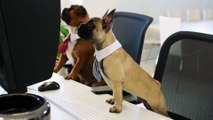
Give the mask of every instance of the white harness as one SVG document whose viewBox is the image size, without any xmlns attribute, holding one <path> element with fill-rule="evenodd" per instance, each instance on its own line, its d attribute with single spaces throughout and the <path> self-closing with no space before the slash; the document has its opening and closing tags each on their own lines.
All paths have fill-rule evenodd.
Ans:
<svg viewBox="0 0 213 120">
<path fill-rule="evenodd" d="M 75 63 L 74 62 L 72 55 L 72 52 L 75 45 L 77 41 L 75 41 L 81 37 L 77 36 L 79 35 L 75 33 L 75 29 L 77 29 L 72 27 L 70 28 L 70 32 L 71 36 L 70 34 L 70 40 L 68 44 L 67 50 L 66 51 L 66 55 L 69 60 L 70 60 L 71 64 Z"/>
<path fill-rule="evenodd" d="M 112 44 L 99 51 L 97 50 L 95 50 L 95 54 L 96 58 L 98 61 L 99 62 L 103 59 L 110 55 L 111 54 L 118 49 L 122 47 L 122 46 L 118 40 L 114 40 L 116 41 Z"/>
<path fill-rule="evenodd" d="M 100 65 L 101 60 L 102 60 L 107 57 L 111 54 L 118 49 L 122 47 L 122 46 L 117 39 L 114 43 L 99 51 L 97 50 L 95 50 L 95 54 L 96 60 L 93 65 L 93 74 L 98 81 L 101 81 L 101 75 L 104 79 L 108 79 L 107 78 L 103 73 L 101 68 Z"/>
</svg>

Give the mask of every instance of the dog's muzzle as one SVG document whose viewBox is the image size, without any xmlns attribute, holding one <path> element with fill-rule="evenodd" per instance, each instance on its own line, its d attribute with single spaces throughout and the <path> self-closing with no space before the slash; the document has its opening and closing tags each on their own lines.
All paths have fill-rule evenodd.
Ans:
<svg viewBox="0 0 213 120">
<path fill-rule="evenodd" d="M 65 23 L 69 25 L 69 24 L 71 20 L 70 16 L 68 14 L 69 9 L 68 8 L 64 8 L 62 12 L 62 16 L 61 17 L 63 21 L 64 19 Z"/>
<path fill-rule="evenodd" d="M 92 37 L 92 30 L 88 29 L 87 24 L 80 24 L 77 29 L 77 34 L 82 38 L 86 40 L 93 38 Z"/>
</svg>

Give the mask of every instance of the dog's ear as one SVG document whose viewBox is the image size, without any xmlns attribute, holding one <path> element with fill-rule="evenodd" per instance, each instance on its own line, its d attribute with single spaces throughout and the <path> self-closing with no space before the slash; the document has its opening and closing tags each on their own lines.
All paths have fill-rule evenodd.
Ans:
<svg viewBox="0 0 213 120">
<path fill-rule="evenodd" d="M 102 18 L 103 19 L 105 19 L 108 14 L 109 9 L 108 9 Z"/>
<path fill-rule="evenodd" d="M 79 6 L 79 7 L 76 12 L 78 16 L 79 15 L 81 17 L 85 17 L 87 15 L 87 11 L 86 10 L 83 6 Z"/>
<path fill-rule="evenodd" d="M 102 20 L 102 25 L 103 23 L 102 27 L 103 25 L 103 30 L 104 28 L 106 32 L 109 32 L 111 29 L 112 25 L 115 12 L 116 9 L 114 9 L 108 14 L 107 15 L 108 11 L 106 12 Z"/>
</svg>

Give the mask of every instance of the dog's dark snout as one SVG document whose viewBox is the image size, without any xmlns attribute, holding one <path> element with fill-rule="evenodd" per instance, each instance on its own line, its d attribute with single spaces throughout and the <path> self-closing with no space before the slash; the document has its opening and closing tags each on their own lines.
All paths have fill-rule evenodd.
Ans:
<svg viewBox="0 0 213 120">
<path fill-rule="evenodd" d="M 62 12 L 62 16 L 64 16 L 65 15 L 66 17 L 69 10 L 69 8 L 64 8 Z"/>
<path fill-rule="evenodd" d="M 70 22 L 70 18 L 68 14 L 69 14 L 69 8 L 64 8 L 62 12 L 62 17 L 61 15 L 62 21 L 63 19 L 66 23 L 67 24 L 71 23 Z"/>
<path fill-rule="evenodd" d="M 77 28 L 77 34 L 82 38 L 86 40 L 88 40 L 91 36 L 91 32 L 93 32 L 89 30 L 86 26 L 87 26 L 86 23 L 84 23 L 80 24 Z"/>
<path fill-rule="evenodd" d="M 69 10 L 69 8 L 64 8 L 63 11 L 65 11 Z"/>
</svg>

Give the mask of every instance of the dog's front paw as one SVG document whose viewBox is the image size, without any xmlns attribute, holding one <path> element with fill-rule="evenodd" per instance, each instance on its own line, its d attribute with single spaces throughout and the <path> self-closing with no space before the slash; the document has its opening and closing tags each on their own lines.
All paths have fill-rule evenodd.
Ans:
<svg viewBox="0 0 213 120">
<path fill-rule="evenodd" d="M 67 80 L 73 79 L 71 77 L 71 76 L 68 75 L 64 78 Z"/>
<path fill-rule="evenodd" d="M 109 111 L 111 113 L 120 113 L 121 112 L 121 108 L 118 108 L 114 106 L 110 108 Z"/>
<path fill-rule="evenodd" d="M 70 79 L 75 80 L 76 80 L 77 82 L 78 78 L 77 74 L 69 74 L 64 78 L 68 80 Z"/>
<path fill-rule="evenodd" d="M 54 68 L 53 72 L 56 73 L 60 70 L 58 67 L 54 67 Z"/>
<path fill-rule="evenodd" d="M 114 104 L 114 99 L 110 98 L 112 99 L 107 99 L 106 102 L 112 105 Z"/>
</svg>

